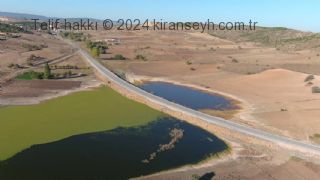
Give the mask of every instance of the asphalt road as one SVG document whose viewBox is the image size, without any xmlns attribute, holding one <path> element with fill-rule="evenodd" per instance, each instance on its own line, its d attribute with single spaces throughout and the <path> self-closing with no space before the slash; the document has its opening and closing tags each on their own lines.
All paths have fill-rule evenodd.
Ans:
<svg viewBox="0 0 320 180">
<path fill-rule="evenodd" d="M 187 115 L 221 127 L 227 128 L 227 129 L 257 138 L 275 143 L 283 147 L 301 151 L 307 153 L 317 154 L 320 155 L 320 145 L 310 144 L 310 143 L 297 140 L 274 134 L 237 123 L 220 118 L 211 116 L 201 112 L 185 107 L 149 93 L 131 84 L 115 75 L 115 74 L 102 65 L 95 59 L 85 51 L 79 48 L 80 53 L 100 74 L 106 78 L 111 82 L 116 84 L 124 88 L 132 93 L 145 97 L 148 100 L 152 102 L 177 112 L 180 112 Z M 73 44 L 74 48 L 77 46 Z"/>
</svg>

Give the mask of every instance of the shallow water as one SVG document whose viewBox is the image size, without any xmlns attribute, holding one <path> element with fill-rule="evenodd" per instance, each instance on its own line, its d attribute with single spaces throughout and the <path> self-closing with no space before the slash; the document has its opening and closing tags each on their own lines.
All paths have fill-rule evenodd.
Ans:
<svg viewBox="0 0 320 180">
<path fill-rule="evenodd" d="M 232 104 L 230 100 L 220 95 L 202 91 L 187 87 L 165 82 L 149 82 L 143 84 L 139 87 L 147 91 L 156 95 L 164 98 L 168 100 L 182 105 L 196 110 L 207 109 L 220 110 L 224 110 L 235 109 L 236 107 Z"/>
<path fill-rule="evenodd" d="M 84 179 L 125 179 L 149 174 L 192 163 L 196 163 L 215 153 L 225 150 L 227 146 L 224 142 L 208 132 L 182 121 L 170 117 L 157 120 L 143 126 L 124 128 L 119 128 L 103 132 L 91 133 L 73 136 L 56 142 L 32 146 L 11 158 L 0 163 L 0 179 L 31 179 L 35 180 L 40 179 L 75 179 L 79 180 Z M 181 139 L 174 144 L 174 148 L 159 152 L 156 154 L 155 158 L 148 163 L 143 162 L 144 159 L 148 159 L 153 152 L 157 152 L 160 144 L 166 144 L 170 142 L 172 138 L 169 134 L 175 128 L 183 131 L 183 135 Z"/>
</svg>

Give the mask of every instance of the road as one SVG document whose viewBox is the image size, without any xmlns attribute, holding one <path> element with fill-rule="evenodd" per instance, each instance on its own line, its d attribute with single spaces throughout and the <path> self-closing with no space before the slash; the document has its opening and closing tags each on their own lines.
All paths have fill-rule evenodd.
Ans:
<svg viewBox="0 0 320 180">
<path fill-rule="evenodd" d="M 85 58 L 91 66 L 97 70 L 100 74 L 106 78 L 111 82 L 116 84 L 134 94 L 141 96 L 150 101 L 154 103 L 167 108 L 176 112 L 179 112 L 189 116 L 190 117 L 196 118 L 215 125 L 240 133 L 254 137 L 260 139 L 269 141 L 277 144 L 284 147 L 304 152 L 309 153 L 320 155 L 320 145 L 311 144 L 307 142 L 301 141 L 278 135 L 274 134 L 258 129 L 223 119 L 224 118 L 214 117 L 209 115 L 189 108 L 183 106 L 169 101 L 160 97 L 156 96 L 141 89 L 131 84 L 115 75 L 115 74 L 101 64 L 95 59 L 85 51 L 83 50 L 73 43 L 69 42 L 74 47 L 78 49 L 80 54 Z"/>
</svg>

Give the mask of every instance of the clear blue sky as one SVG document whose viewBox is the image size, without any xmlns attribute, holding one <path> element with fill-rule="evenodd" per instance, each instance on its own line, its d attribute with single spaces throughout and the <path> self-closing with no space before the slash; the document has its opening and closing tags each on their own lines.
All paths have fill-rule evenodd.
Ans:
<svg viewBox="0 0 320 180">
<path fill-rule="evenodd" d="M 257 21 L 259 26 L 281 26 L 310 31 L 320 32 L 320 0 L 222 0 L 218 1 L 210 0 L 53 0 L 49 1 L 45 0 L 1 0 L 0 5 L 0 11 L 27 13 L 58 17 L 89 17 L 101 19 L 134 18 L 138 18 L 143 19 L 147 18 L 152 19 L 154 18 L 169 21 L 204 21 L 210 19 L 215 22 L 226 21 L 247 21 L 250 19 Z"/>
</svg>

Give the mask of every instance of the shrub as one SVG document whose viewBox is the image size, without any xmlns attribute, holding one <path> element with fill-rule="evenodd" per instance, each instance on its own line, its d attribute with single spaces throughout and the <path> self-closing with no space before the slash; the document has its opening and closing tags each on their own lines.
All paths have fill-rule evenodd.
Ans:
<svg viewBox="0 0 320 180">
<path fill-rule="evenodd" d="M 17 76 L 16 79 L 26 80 L 39 79 L 43 79 L 44 75 L 45 74 L 41 72 L 29 71 L 30 72 L 26 72 L 22 74 Z"/>
<path fill-rule="evenodd" d="M 40 50 L 44 48 L 47 48 L 48 46 L 43 44 L 39 45 L 24 44 L 22 44 L 22 47 L 27 49 L 29 51 L 33 51 Z"/>
<path fill-rule="evenodd" d="M 49 65 L 47 62 L 44 67 L 44 76 L 42 76 L 46 79 L 48 79 L 52 78 L 51 70 Z"/>
<path fill-rule="evenodd" d="M 313 80 L 314 79 L 314 75 L 309 75 L 305 78 L 304 82 L 308 82 Z"/>
<path fill-rule="evenodd" d="M 91 51 L 91 54 L 95 57 L 99 57 L 101 53 L 102 54 L 106 54 L 107 49 L 108 49 L 107 45 L 103 42 L 93 42 L 89 40 L 87 40 L 86 43 L 87 48 Z"/>
<path fill-rule="evenodd" d="M 320 87 L 316 86 L 313 86 L 312 89 L 312 93 L 320 93 Z"/>
<path fill-rule="evenodd" d="M 82 41 L 86 40 L 86 36 L 81 32 L 60 32 L 60 34 L 63 38 L 67 38 L 75 41 Z"/>
<path fill-rule="evenodd" d="M 239 63 L 239 61 L 237 59 L 233 58 L 232 61 L 234 63 Z"/>
<path fill-rule="evenodd" d="M 121 71 L 123 70 L 116 69 L 114 72 L 117 76 L 124 80 L 126 80 L 126 76 L 125 72 Z"/>
<path fill-rule="evenodd" d="M 91 55 L 94 57 L 99 57 L 100 55 L 100 50 L 99 52 L 98 48 L 94 47 L 91 49 Z"/>
<path fill-rule="evenodd" d="M 188 65 L 192 65 L 192 61 L 187 61 L 186 64 Z"/>
<path fill-rule="evenodd" d="M 137 55 L 136 55 L 135 59 L 140 60 L 145 60 L 143 61 L 147 60 L 146 57 L 142 56 L 144 55 L 139 54 Z"/>
<path fill-rule="evenodd" d="M 8 68 L 19 69 L 23 67 L 18 64 L 14 64 L 12 63 L 7 66 Z"/>
<path fill-rule="evenodd" d="M 0 23 L 0 31 L 2 32 L 13 33 L 17 33 L 24 32 L 24 29 L 13 25 L 8 24 Z"/>
<path fill-rule="evenodd" d="M 126 58 L 122 55 L 120 54 L 118 54 L 114 56 L 113 59 L 116 60 L 125 60 Z"/>
</svg>

